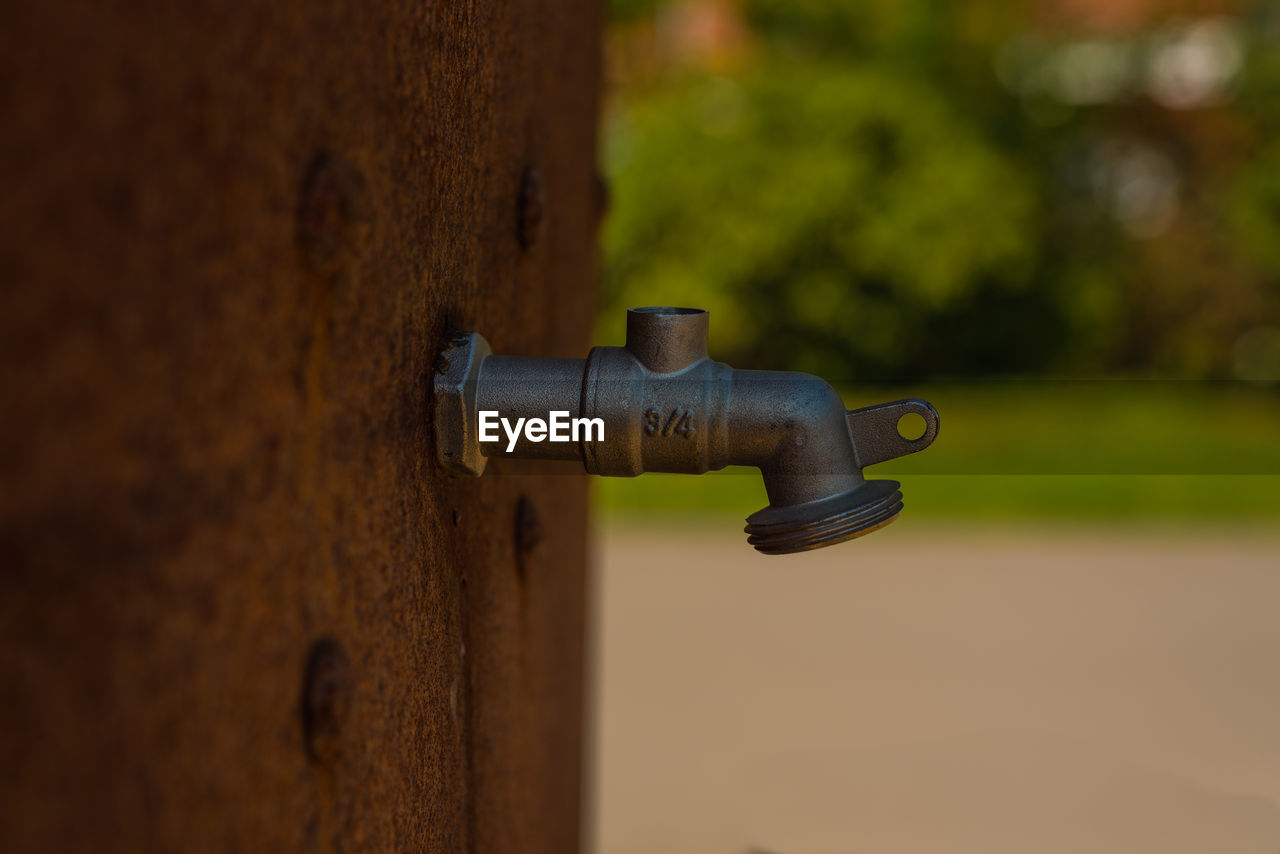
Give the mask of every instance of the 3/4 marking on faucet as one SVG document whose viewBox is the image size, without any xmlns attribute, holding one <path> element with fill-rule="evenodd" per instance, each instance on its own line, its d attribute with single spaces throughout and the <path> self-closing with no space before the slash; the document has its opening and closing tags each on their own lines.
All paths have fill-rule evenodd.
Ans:
<svg viewBox="0 0 1280 854">
<path fill-rule="evenodd" d="M 662 412 L 655 408 L 651 408 L 644 413 L 644 430 L 647 435 L 661 435 L 667 438 L 677 433 L 685 438 L 691 437 L 696 431 L 693 419 L 694 413 L 691 409 L 676 408 L 664 419 Z"/>
</svg>

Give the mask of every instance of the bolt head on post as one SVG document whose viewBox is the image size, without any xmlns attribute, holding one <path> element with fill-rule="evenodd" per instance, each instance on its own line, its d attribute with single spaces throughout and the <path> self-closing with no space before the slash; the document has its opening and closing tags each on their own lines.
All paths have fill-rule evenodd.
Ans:
<svg viewBox="0 0 1280 854">
<path fill-rule="evenodd" d="M 460 332 L 454 334 L 441 354 L 434 383 L 436 409 L 434 422 L 437 457 L 441 464 L 452 471 L 473 476 L 482 475 L 487 459 L 481 452 L 475 415 L 479 374 L 482 361 L 492 353 L 487 341 L 480 334 Z"/>
</svg>

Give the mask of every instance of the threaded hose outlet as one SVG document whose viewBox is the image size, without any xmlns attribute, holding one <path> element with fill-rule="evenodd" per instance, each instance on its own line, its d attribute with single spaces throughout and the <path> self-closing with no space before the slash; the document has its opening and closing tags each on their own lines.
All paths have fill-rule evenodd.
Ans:
<svg viewBox="0 0 1280 854">
<path fill-rule="evenodd" d="M 764 554 L 787 554 L 811 550 L 847 541 L 882 528 L 895 520 L 904 507 L 899 482 L 888 480 L 871 480 L 848 492 L 804 504 L 776 507 L 771 505 L 748 516 L 745 529 L 750 544 Z"/>
</svg>

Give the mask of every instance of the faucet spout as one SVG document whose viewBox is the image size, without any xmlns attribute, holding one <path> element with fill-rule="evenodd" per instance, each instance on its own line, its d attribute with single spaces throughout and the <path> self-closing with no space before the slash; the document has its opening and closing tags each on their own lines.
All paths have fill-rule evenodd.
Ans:
<svg viewBox="0 0 1280 854">
<path fill-rule="evenodd" d="M 458 473 L 481 475 L 488 457 L 578 460 L 590 474 L 631 477 L 645 472 L 702 473 L 731 465 L 754 466 L 761 470 L 770 504 L 747 518 L 748 541 L 760 552 L 775 554 L 798 552 L 842 542 L 885 526 L 901 513 L 902 498 L 897 481 L 864 479 L 863 467 L 925 449 L 937 437 L 938 414 L 929 403 L 911 398 L 848 412 L 830 384 L 809 374 L 734 369 L 707 356 L 708 313 L 698 309 L 658 307 L 629 310 L 626 347 L 595 347 L 585 360 L 493 356 L 486 341 L 477 333 L 459 333 L 445 346 L 436 375 L 435 437 L 440 464 Z M 918 439 L 905 439 L 898 430 L 898 419 L 911 412 L 923 417 L 927 429 Z M 510 441 L 491 441 L 484 428 L 500 416 L 505 424 L 525 425 L 524 433 L 509 432 Z M 557 441 L 555 426 L 566 427 Z"/>
</svg>

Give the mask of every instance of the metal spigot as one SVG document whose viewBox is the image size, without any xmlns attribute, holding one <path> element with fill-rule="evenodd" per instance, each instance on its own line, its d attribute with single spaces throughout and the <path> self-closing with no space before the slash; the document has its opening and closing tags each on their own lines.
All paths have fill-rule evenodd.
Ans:
<svg viewBox="0 0 1280 854">
<path fill-rule="evenodd" d="M 489 457 L 577 460 L 593 475 L 633 476 L 648 472 L 700 474 L 730 465 L 756 466 L 762 473 L 770 505 L 747 517 L 748 541 L 761 553 L 784 554 L 824 547 L 871 532 L 895 520 L 903 506 L 898 481 L 863 479 L 863 467 L 923 450 L 936 438 L 939 420 L 936 410 L 924 400 L 907 399 L 849 411 L 829 383 L 804 373 L 737 370 L 707 357 L 708 313 L 698 308 L 650 307 L 628 310 L 626 347 L 595 347 L 585 359 L 494 356 L 483 336 L 472 332 L 454 334 L 443 351 L 435 380 L 435 437 L 439 463 L 458 473 L 480 476 Z M 923 417 L 926 430 L 916 439 L 900 435 L 899 420 L 912 412 Z M 494 441 L 495 421 L 506 420 Z M 562 440 L 552 439 L 558 425 Z"/>
</svg>

